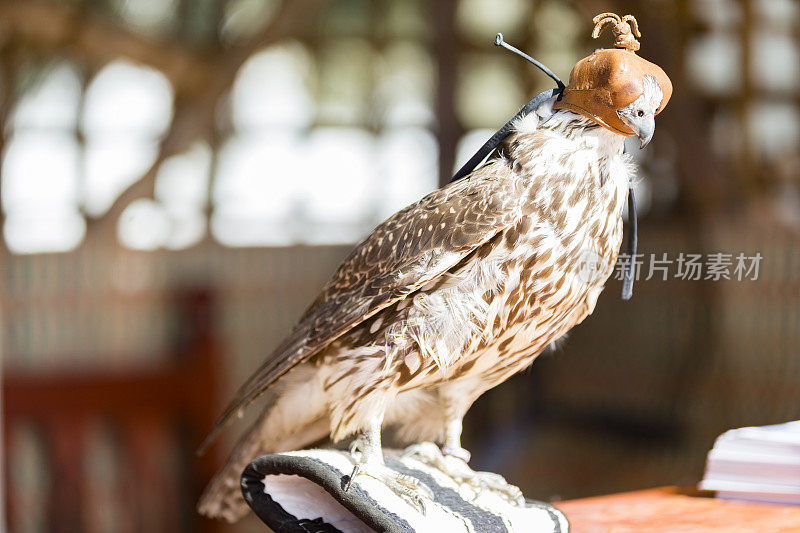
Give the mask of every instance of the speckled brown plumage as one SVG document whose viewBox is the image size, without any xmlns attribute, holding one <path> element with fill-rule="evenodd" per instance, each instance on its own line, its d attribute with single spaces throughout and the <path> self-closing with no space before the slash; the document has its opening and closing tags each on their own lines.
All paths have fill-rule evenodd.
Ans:
<svg viewBox="0 0 800 533">
<path fill-rule="evenodd" d="M 629 182 L 629 165 L 622 153 L 622 138 L 569 111 L 559 111 L 540 124 L 538 115 L 524 120 L 488 162 L 464 179 L 439 189 L 385 221 L 351 252 L 288 337 L 243 386 L 223 416 L 218 427 L 263 392 L 269 391 L 268 408 L 201 501 L 201 512 L 234 519 L 241 511 L 241 498 L 230 481 L 254 455 L 308 444 L 328 434 L 336 441 L 363 430 L 368 420 L 381 420 L 407 438 L 438 439 L 459 447 L 461 418 L 479 395 L 528 366 L 543 349 L 589 315 L 613 267 L 621 241 L 621 213 Z M 581 269 L 587 253 L 597 267 L 587 276 Z"/>
</svg>

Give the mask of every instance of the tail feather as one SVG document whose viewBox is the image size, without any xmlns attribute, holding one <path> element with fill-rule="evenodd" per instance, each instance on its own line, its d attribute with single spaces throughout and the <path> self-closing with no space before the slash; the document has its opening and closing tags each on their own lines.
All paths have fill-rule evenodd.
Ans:
<svg viewBox="0 0 800 533">
<path fill-rule="evenodd" d="M 235 522 L 247 512 L 248 508 L 241 493 L 240 478 L 243 470 L 251 461 L 261 455 L 302 448 L 329 435 L 330 427 L 320 381 L 317 375 L 317 369 L 309 365 L 297 369 L 284 378 L 285 383 L 280 383 L 280 389 L 275 396 L 276 400 L 271 404 L 237 444 L 227 463 L 214 477 L 201 497 L 198 506 L 198 511 L 205 516 Z"/>
</svg>

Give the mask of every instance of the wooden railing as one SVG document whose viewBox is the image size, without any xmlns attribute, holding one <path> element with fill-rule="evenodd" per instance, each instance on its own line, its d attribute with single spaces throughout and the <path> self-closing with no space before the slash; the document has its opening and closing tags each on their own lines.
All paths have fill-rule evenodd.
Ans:
<svg viewBox="0 0 800 533">
<path fill-rule="evenodd" d="M 182 331 L 192 332 L 158 367 L 109 373 L 5 375 L 3 379 L 3 402 L 5 422 L 5 467 L 8 524 L 12 532 L 41 528 L 53 532 L 106 531 L 111 524 L 117 531 L 213 531 L 217 525 L 199 518 L 193 510 L 194 503 L 216 464 L 213 456 L 195 458 L 196 446 L 213 424 L 219 386 L 219 347 L 212 322 L 213 298 L 206 292 L 196 291 L 178 296 L 176 310 L 181 314 Z M 31 469 L 31 436 L 41 452 L 38 467 Z"/>
</svg>

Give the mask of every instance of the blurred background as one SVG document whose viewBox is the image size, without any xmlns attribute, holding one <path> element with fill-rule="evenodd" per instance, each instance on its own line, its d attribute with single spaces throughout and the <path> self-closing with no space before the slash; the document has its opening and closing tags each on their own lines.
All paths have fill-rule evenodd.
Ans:
<svg viewBox="0 0 800 533">
<path fill-rule="evenodd" d="M 234 528 L 196 517 L 193 503 L 243 424 L 200 460 L 193 452 L 238 384 L 284 336 L 351 246 L 385 217 L 445 182 L 485 139 L 531 97 L 553 84 L 541 72 L 492 44 L 496 31 L 565 78 L 576 61 L 611 39 L 590 43 L 591 17 L 606 10 L 636 15 L 643 33 L 641 55 L 665 68 L 676 89 L 648 149 L 634 152 L 639 162 L 640 253 L 677 257 L 679 253 L 763 254 L 757 281 L 640 280 L 629 303 L 620 301 L 620 282 L 611 281 L 592 315 L 557 350 L 479 400 L 466 419 L 466 447 L 473 451 L 473 467 L 501 472 L 529 496 L 551 501 L 698 480 L 714 437 L 731 427 L 800 419 L 800 6 L 796 0 L 559 1 L 539 0 L 0 0 L 1 291 L 4 489 L 8 531 L 263 531 L 252 517 Z"/>
</svg>

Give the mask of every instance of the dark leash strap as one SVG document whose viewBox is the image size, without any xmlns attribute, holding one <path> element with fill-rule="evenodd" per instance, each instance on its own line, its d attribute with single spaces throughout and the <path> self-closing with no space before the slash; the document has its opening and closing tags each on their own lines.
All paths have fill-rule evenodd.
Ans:
<svg viewBox="0 0 800 533">
<path fill-rule="evenodd" d="M 622 300 L 629 300 L 632 295 L 636 269 L 636 259 L 638 240 L 638 229 L 636 208 L 634 192 L 634 188 L 629 186 L 628 203 L 628 218 L 629 222 L 627 246 L 628 261 L 625 266 L 622 290 Z"/>
<path fill-rule="evenodd" d="M 557 83 L 557 88 L 545 91 L 536 96 L 525 105 L 502 127 L 457 171 L 452 179 L 451 183 L 468 175 L 495 150 L 500 143 L 512 132 L 514 122 L 535 110 L 541 103 L 555 95 L 560 96 L 565 87 L 562 81 L 546 66 L 520 50 L 504 42 L 502 33 L 497 33 L 494 43 L 497 46 L 501 46 L 524 58 L 542 71 Z"/>
<path fill-rule="evenodd" d="M 495 45 L 503 47 L 519 55 L 536 66 L 556 82 L 557 88 L 547 90 L 537 95 L 524 106 L 496 132 L 481 147 L 453 176 L 451 183 L 465 177 L 471 173 L 485 160 L 512 131 L 515 122 L 535 110 L 545 101 L 554 96 L 560 98 L 566 85 L 547 67 L 527 54 L 504 42 L 502 34 L 498 33 L 495 40 Z M 628 197 L 629 231 L 627 246 L 628 260 L 624 274 L 622 293 L 622 300 L 628 300 L 632 295 L 633 285 L 635 274 L 635 258 L 637 247 L 637 223 L 634 193 L 631 186 Z"/>
<path fill-rule="evenodd" d="M 561 90 L 556 88 L 545 91 L 536 96 L 523 107 L 502 127 L 496 132 L 482 146 L 455 174 L 451 181 L 456 181 L 468 175 L 497 148 L 497 147 L 511 132 L 513 128 L 513 124 L 519 119 L 524 117 L 537 108 L 541 103 L 555 95 L 561 94 Z"/>
</svg>

